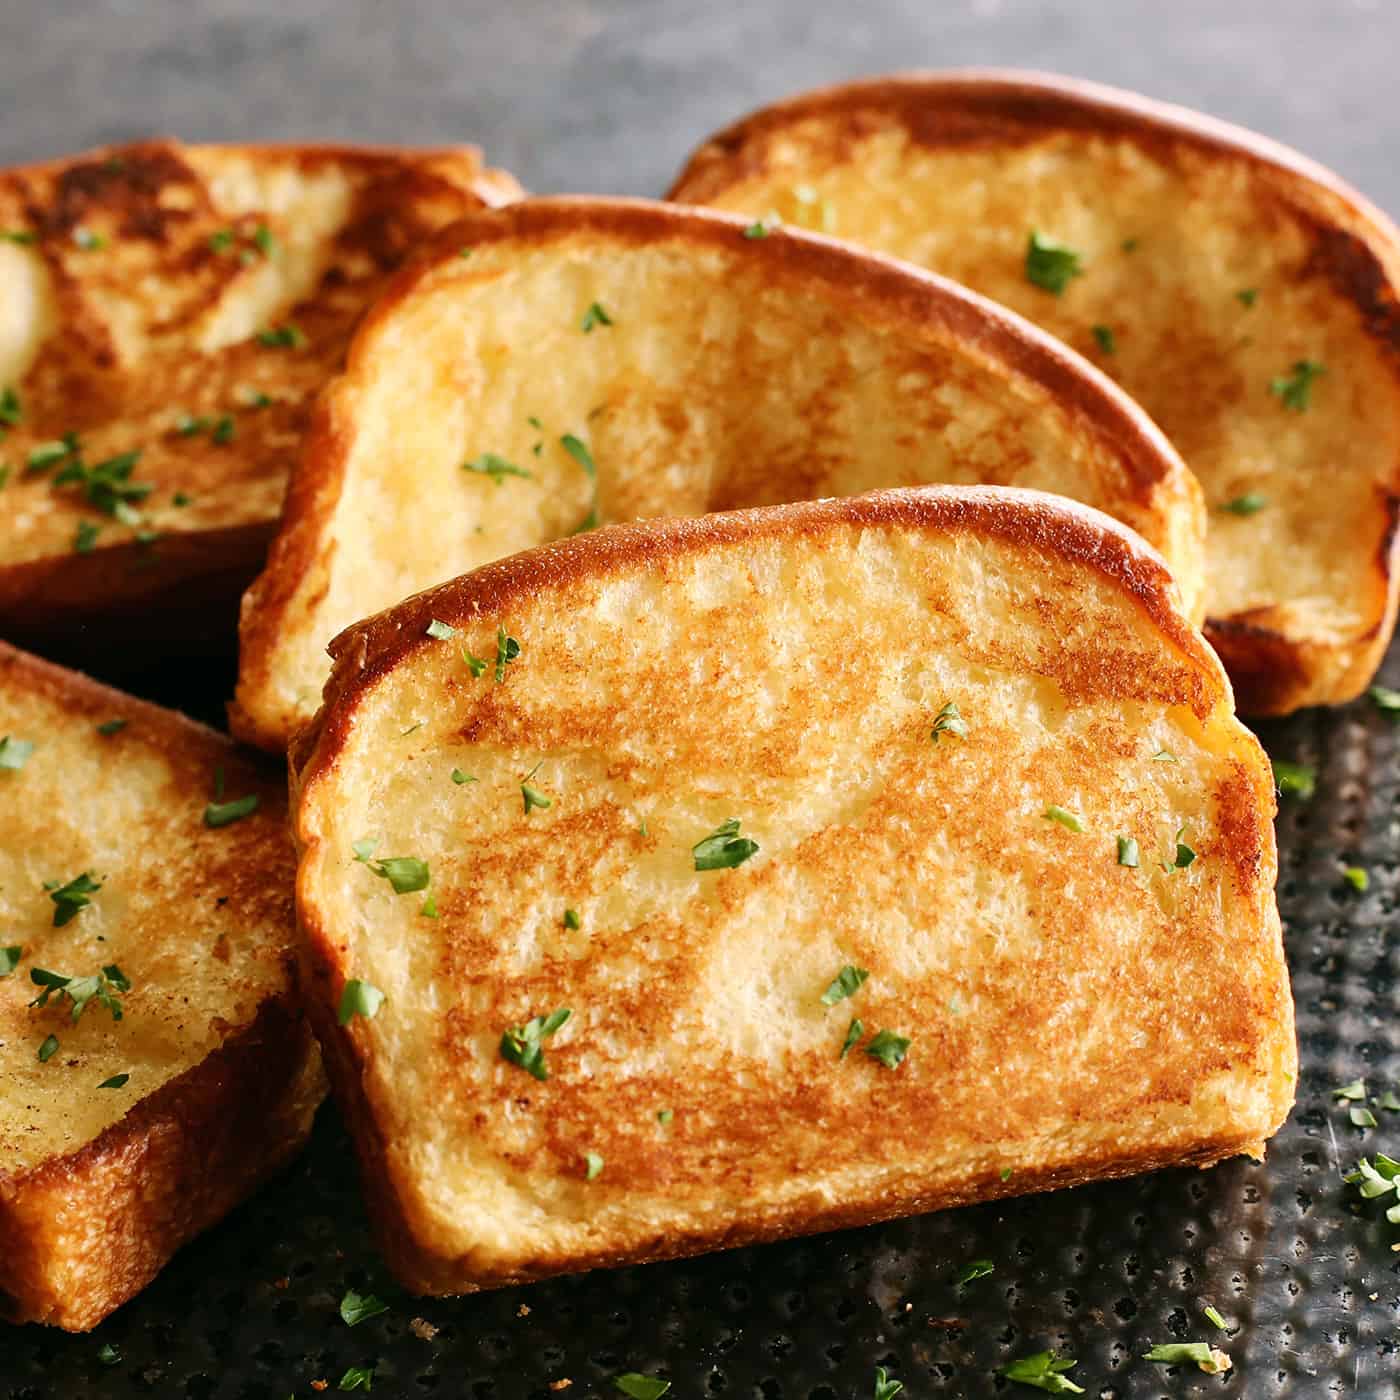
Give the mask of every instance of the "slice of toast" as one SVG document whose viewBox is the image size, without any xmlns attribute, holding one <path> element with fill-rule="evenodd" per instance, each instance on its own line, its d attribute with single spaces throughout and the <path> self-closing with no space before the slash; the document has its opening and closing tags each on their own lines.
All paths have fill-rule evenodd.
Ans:
<svg viewBox="0 0 1400 1400">
<path fill-rule="evenodd" d="M 224 736 L 0 644 L 0 1055 L 0 1316 L 85 1331 L 144 1286 L 182 1244 L 217 1220 L 301 1148 L 324 1088 L 319 1058 L 294 994 L 292 885 L 294 858 L 285 828 L 285 791 L 276 774 L 247 762 Z"/>
<path fill-rule="evenodd" d="M 1033 486 L 1079 497 L 1129 522 L 1171 559 L 1189 607 L 1199 605 L 1204 519 L 1197 485 L 1147 418 L 1083 361 L 1022 321 L 942 280 L 811 237 L 643 200 L 535 199 L 460 222 L 393 285 L 356 334 L 347 371 L 325 395 L 305 444 L 267 569 L 245 598 L 235 732 L 277 748 L 313 715 L 329 668 L 323 647 L 342 628 L 418 590 L 515 551 L 611 520 L 677 515 L 937 481 Z"/>
<path fill-rule="evenodd" d="M 404 151 L 327 147 L 192 146 L 156 140 L 0 173 L 0 467 L 0 633 L 51 651 L 62 635 L 82 628 L 84 654 L 105 643 L 113 649 L 212 632 L 210 607 L 231 608 L 263 560 L 312 398 L 341 363 L 351 329 L 364 308 L 421 239 L 462 214 L 519 193 L 511 177 L 482 168 L 475 149 Z"/>
<path fill-rule="evenodd" d="M 1275 896 L 1274 788 L 1266 755 L 1237 720 L 1219 661 L 1182 615 L 1161 559 L 1105 516 L 1037 492 L 932 487 L 610 529 L 514 556 L 407 601 L 339 636 L 324 710 L 292 748 L 303 992 L 355 1139 L 383 1252 L 408 1288 L 447 1293 L 701 1251 L 1261 1149 L 1291 1106 L 1297 1062 Z"/>
<path fill-rule="evenodd" d="M 674 200 L 791 218 L 951 276 L 1022 313 L 1090 357 L 1134 395 L 1166 432 L 1200 480 L 1211 508 L 1206 632 L 1227 666 L 1243 711 L 1265 715 L 1355 698 L 1373 676 L 1393 630 L 1400 579 L 1394 558 L 1400 477 L 1400 235 L 1385 216 L 1323 168 L 1275 143 L 1224 123 L 1096 85 L 1019 72 L 952 72 L 880 78 L 812 92 L 765 109 L 707 140 L 692 157 L 669 194 Z"/>
</svg>

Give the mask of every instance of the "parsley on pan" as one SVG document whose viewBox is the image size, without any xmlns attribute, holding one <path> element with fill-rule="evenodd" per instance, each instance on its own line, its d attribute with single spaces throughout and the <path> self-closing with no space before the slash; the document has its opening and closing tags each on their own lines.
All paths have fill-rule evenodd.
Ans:
<svg viewBox="0 0 1400 1400">
<path fill-rule="evenodd" d="M 55 993 L 70 1000 L 72 1004 L 71 1020 L 76 1023 L 91 1002 L 95 1001 L 109 1011 L 114 1021 L 123 1020 L 123 1007 L 118 995 L 130 992 L 131 984 L 116 964 L 104 966 L 98 973 L 85 977 L 69 977 L 36 967 L 31 970 L 31 982 L 43 990 L 29 1005 L 33 1007 L 45 1008 Z"/>
<path fill-rule="evenodd" d="M 633 1400 L 658 1400 L 670 1390 L 671 1383 L 662 1379 L 643 1375 L 635 1372 L 627 1372 L 614 1378 L 614 1389 Z"/>
<path fill-rule="evenodd" d="M 560 1008 L 546 1016 L 538 1016 L 523 1025 L 509 1028 L 503 1033 L 499 1047 L 501 1058 L 525 1070 L 538 1080 L 545 1081 L 550 1076 L 543 1054 L 543 1041 L 554 1034 L 568 1021 L 572 1014 L 570 1008 Z"/>
<path fill-rule="evenodd" d="M 1083 1388 L 1068 1379 L 1063 1373 L 1077 1365 L 1076 1358 L 1061 1358 L 1053 1351 L 1045 1351 L 1015 1360 L 999 1368 L 1001 1374 L 1010 1380 L 1051 1393 L 1084 1394 Z"/>
<path fill-rule="evenodd" d="M 960 738 L 966 739 L 968 732 L 968 727 L 960 712 L 956 703 L 950 701 L 944 705 L 935 718 L 931 733 L 931 742 L 937 744 L 943 734 L 950 733 Z"/>
<path fill-rule="evenodd" d="M 843 967 L 821 996 L 822 1005 L 829 1007 L 855 994 L 869 977 L 869 971 L 848 964 Z"/>
<path fill-rule="evenodd" d="M 1269 497 L 1257 492 L 1249 492 L 1234 498 L 1216 507 L 1219 512 L 1244 517 L 1250 516 L 1266 508 L 1269 504 Z"/>
<path fill-rule="evenodd" d="M 969 1262 L 960 1269 L 955 1281 L 957 1286 L 963 1286 L 978 1279 L 991 1275 L 994 1271 L 994 1262 L 989 1259 L 977 1259 Z"/>
<path fill-rule="evenodd" d="M 873 1400 L 892 1400 L 904 1389 L 903 1382 L 889 1377 L 887 1370 L 883 1367 L 876 1367 L 875 1372 L 873 1395 Z"/>
<path fill-rule="evenodd" d="M 713 832 L 692 847 L 694 869 L 698 872 L 737 867 L 752 857 L 759 850 L 758 843 L 748 838 L 740 837 L 739 833 L 741 824 L 739 819 L 731 818 L 722 824 Z"/>
<path fill-rule="evenodd" d="M 1377 1100 L 1378 1106 L 1388 1111 L 1400 1112 L 1400 1099 L 1393 1090 L 1386 1090 Z"/>
<path fill-rule="evenodd" d="M 455 766 L 451 773 L 451 780 L 454 784 L 459 786 L 477 782 L 479 781 L 475 776 L 467 774 Z"/>
<path fill-rule="evenodd" d="M 1084 829 L 1082 819 L 1074 813 L 1062 807 L 1052 804 L 1043 813 L 1043 819 L 1057 823 L 1074 833 L 1082 833 Z"/>
<path fill-rule="evenodd" d="M 1366 1096 L 1366 1088 L 1364 1079 L 1357 1079 L 1333 1089 L 1331 1093 L 1335 1100 L 1359 1102 L 1364 1100 Z"/>
<path fill-rule="evenodd" d="M 1025 262 L 1025 275 L 1031 283 L 1058 296 L 1063 293 L 1073 278 L 1083 275 L 1080 254 L 1060 243 L 1044 237 L 1033 229 L 1028 238 Z"/>
<path fill-rule="evenodd" d="M 19 771 L 23 768 L 32 754 L 35 746 L 33 742 L 6 735 L 0 738 L 0 771 Z"/>
<path fill-rule="evenodd" d="M 594 301 L 589 307 L 581 320 L 580 327 L 584 333 L 591 333 L 594 328 L 599 325 L 609 327 L 614 325 L 613 321 L 598 301 Z"/>
<path fill-rule="evenodd" d="M 250 815 L 258 809 L 260 798 L 255 792 L 244 797 L 221 803 L 211 803 L 206 806 L 203 817 L 204 823 L 208 828 L 217 828 L 232 824 Z"/>
<path fill-rule="evenodd" d="M 1382 711 L 1394 714 L 1400 714 L 1400 690 L 1380 685 L 1373 685 L 1368 691 L 1368 696 L 1376 707 Z"/>
<path fill-rule="evenodd" d="M 339 1310 L 341 1318 L 348 1326 L 353 1327 L 364 1321 L 387 1312 L 389 1306 L 373 1294 L 362 1294 L 353 1289 L 347 1289 L 341 1300 Z"/>
<path fill-rule="evenodd" d="M 371 983 L 358 979 L 349 979 L 345 984 L 338 1008 L 338 1023 L 344 1027 L 357 1015 L 373 1020 L 385 1000 L 385 994 Z"/>
<path fill-rule="evenodd" d="M 1280 793 L 1295 798 L 1300 801 L 1307 801 L 1314 795 L 1316 783 L 1316 769 L 1312 766 L 1279 759 L 1271 759 L 1274 781 Z"/>
<path fill-rule="evenodd" d="M 887 1068 L 896 1070 L 905 1058 L 912 1040 L 900 1036 L 886 1029 L 882 1029 L 873 1036 L 863 1050 L 866 1055 L 877 1060 Z"/>
<path fill-rule="evenodd" d="M 62 927 L 72 920 L 80 911 L 91 903 L 89 896 L 102 888 L 102 882 L 96 881 L 90 872 L 84 872 L 67 883 L 50 889 L 49 896 L 55 905 L 53 927 Z"/>
<path fill-rule="evenodd" d="M 487 452 L 475 459 L 462 463 L 462 470 L 490 477 L 499 488 L 505 477 L 510 476 L 533 480 L 531 472 L 521 468 L 498 454 Z"/>
<path fill-rule="evenodd" d="M 1195 1363 L 1206 1374 L 1218 1374 L 1229 1370 L 1232 1365 L 1230 1358 L 1223 1352 L 1203 1342 L 1154 1345 L 1148 1352 L 1143 1354 L 1143 1360 L 1165 1364 Z"/>
<path fill-rule="evenodd" d="M 1313 384 L 1316 379 L 1326 373 L 1325 367 L 1319 362 L 1306 359 L 1293 362 L 1290 374 L 1276 377 L 1270 381 L 1269 392 L 1279 398 L 1287 410 L 1302 412 L 1308 408 Z"/>
<path fill-rule="evenodd" d="M 1213 1305 L 1207 1303 L 1203 1308 L 1203 1314 L 1210 1323 L 1219 1330 L 1224 1331 L 1228 1330 L 1228 1325 L 1225 1319 Z"/>
<path fill-rule="evenodd" d="M 351 1367 L 346 1370 L 339 1382 L 337 1388 L 339 1392 L 371 1391 L 375 1372 L 374 1366 L 368 1367 Z"/>
</svg>

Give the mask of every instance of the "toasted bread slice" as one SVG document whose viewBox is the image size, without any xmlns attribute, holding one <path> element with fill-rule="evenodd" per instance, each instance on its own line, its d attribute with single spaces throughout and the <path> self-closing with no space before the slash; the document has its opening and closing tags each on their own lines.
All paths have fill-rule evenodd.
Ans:
<svg viewBox="0 0 1400 1400">
<path fill-rule="evenodd" d="M 1079 497 L 1129 522 L 1170 557 L 1190 606 L 1199 603 L 1204 524 L 1197 485 L 1143 414 L 1081 360 L 1018 319 L 943 281 L 806 235 L 756 229 L 729 218 L 642 201 L 537 199 L 460 222 L 378 304 L 354 339 L 347 373 L 328 391 L 306 442 L 268 568 L 245 599 L 235 732 L 273 748 L 313 715 L 329 667 L 323 647 L 340 629 L 418 590 L 500 556 L 609 520 L 675 515 L 937 481 L 1030 485 Z"/>
<path fill-rule="evenodd" d="M 761 111 L 703 143 L 674 185 L 671 198 L 733 210 L 777 213 L 944 273 L 1017 310 L 1092 358 L 1132 393 L 1166 431 L 1204 487 L 1211 513 L 1206 631 L 1230 671 L 1242 710 L 1263 715 L 1355 698 L 1375 672 L 1394 627 L 1398 588 L 1395 543 L 1400 471 L 1400 235 L 1384 215 L 1311 160 L 1239 128 L 1097 85 L 1020 72 L 953 72 L 881 78 L 811 92 Z M 1077 254 L 1077 265 L 1051 247 L 1033 268 L 1028 244 L 1033 232 Z"/>
<path fill-rule="evenodd" d="M 51 646 L 58 631 L 85 626 L 88 650 L 108 639 L 125 648 L 133 631 L 185 631 L 216 602 L 230 607 L 263 560 L 311 399 L 341 363 L 352 325 L 421 238 L 470 210 L 515 196 L 511 177 L 482 168 L 474 148 L 414 151 L 321 147 L 186 146 L 158 140 L 0 173 L 0 461 L 7 473 L 0 516 L 0 632 Z M 64 453 L 64 435 L 75 434 L 81 451 Z"/>
<path fill-rule="evenodd" d="M 0 645 L 0 1026 L 0 1316 L 85 1331 L 144 1286 L 180 1245 L 213 1223 L 300 1149 L 324 1087 L 320 1061 L 293 992 L 292 850 L 285 829 L 285 793 L 276 776 L 240 757 L 228 740 L 185 719 Z M 204 812 L 220 774 L 227 801 L 257 797 L 257 810 L 230 822 L 240 808 Z"/>
<path fill-rule="evenodd" d="M 1181 614 L 1161 559 L 1105 516 L 1036 492 L 932 487 L 610 529 L 512 557 L 409 600 L 339 636 L 324 710 L 292 748 L 304 993 L 356 1142 L 384 1254 L 410 1289 L 448 1293 L 840 1226 L 1261 1149 L 1291 1105 L 1296 1065 L 1292 1008 L 1274 898 L 1273 781 L 1263 750 L 1235 718 L 1221 665 Z"/>
</svg>

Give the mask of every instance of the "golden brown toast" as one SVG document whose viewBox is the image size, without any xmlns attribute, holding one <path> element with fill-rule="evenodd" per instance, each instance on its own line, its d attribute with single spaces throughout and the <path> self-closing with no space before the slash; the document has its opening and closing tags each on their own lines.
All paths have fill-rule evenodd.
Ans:
<svg viewBox="0 0 1400 1400">
<path fill-rule="evenodd" d="M 423 237 L 466 212 L 516 196 L 512 178 L 483 168 L 474 148 L 401 151 L 339 147 L 191 146 L 153 141 L 0 173 L 0 470 L 0 632 L 49 647 L 58 632 L 85 628 L 84 645 L 128 645 L 133 632 L 183 637 L 210 627 L 210 605 L 232 603 L 262 562 L 313 396 L 340 365 L 351 329 L 365 307 Z"/>
<path fill-rule="evenodd" d="M 356 333 L 346 373 L 326 392 L 306 441 L 268 567 L 245 598 L 235 732 L 276 748 L 313 715 L 329 668 L 323 647 L 342 628 L 413 592 L 503 555 L 608 521 L 681 514 L 936 481 L 987 482 L 1054 489 L 1105 509 L 1133 525 L 1172 560 L 1189 607 L 1199 606 L 1204 518 L 1197 485 L 1145 416 L 1081 360 L 1019 319 L 927 274 L 804 235 L 647 201 L 547 198 L 479 214 L 444 232 L 427 255 L 399 278 Z"/>
<path fill-rule="evenodd" d="M 222 735 L 0 644 L 0 1088 L 0 1314 L 12 1321 L 41 1321 L 72 1330 L 87 1330 L 149 1282 L 178 1247 L 214 1222 L 299 1151 L 324 1088 L 320 1062 L 293 991 L 293 855 L 285 830 L 285 793 L 277 775 L 247 762 Z"/>
<path fill-rule="evenodd" d="M 356 1142 L 382 1251 L 408 1288 L 443 1294 L 701 1251 L 1245 1152 L 1258 1154 L 1292 1104 L 1296 1064 L 1291 1001 L 1274 897 L 1273 783 L 1263 750 L 1235 718 L 1220 662 L 1182 615 L 1162 560 L 1106 516 L 1037 492 L 932 487 L 607 529 L 514 556 L 406 601 L 339 636 L 324 709 L 292 749 L 303 991 Z"/>
<path fill-rule="evenodd" d="M 1395 527 L 1400 469 L 1400 236 L 1386 217 L 1327 171 L 1280 145 L 1224 123 L 1098 85 L 1021 72 L 973 71 L 877 78 L 804 94 L 760 111 L 709 139 L 695 152 L 669 194 L 672 199 L 793 220 L 939 271 L 1021 312 L 1089 357 L 1134 395 L 1166 432 L 1203 485 L 1211 512 L 1206 630 L 1231 675 L 1243 711 L 1263 714 L 1352 699 L 1373 675 L 1393 629 L 1396 607 Z"/>
</svg>

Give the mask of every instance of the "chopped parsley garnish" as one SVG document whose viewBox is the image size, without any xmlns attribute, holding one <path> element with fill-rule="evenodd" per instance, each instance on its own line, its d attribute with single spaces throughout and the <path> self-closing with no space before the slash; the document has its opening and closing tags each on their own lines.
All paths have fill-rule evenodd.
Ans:
<svg viewBox="0 0 1400 1400">
<path fill-rule="evenodd" d="M 737 867 L 752 857 L 759 849 L 758 844 L 751 839 L 738 836 L 741 824 L 739 819 L 731 818 L 692 847 L 694 869 L 698 872 Z"/>
<path fill-rule="evenodd" d="M 1052 804 L 1043 812 L 1043 819 L 1055 822 L 1074 833 L 1082 833 L 1084 829 L 1081 817 L 1062 807 Z"/>
<path fill-rule="evenodd" d="M 259 332 L 256 337 L 259 343 L 265 347 L 298 349 L 305 345 L 306 337 L 299 327 L 291 322 L 281 326 Z"/>
<path fill-rule="evenodd" d="M 969 1262 L 960 1269 L 956 1279 L 956 1285 L 962 1286 L 981 1278 L 991 1275 L 994 1271 L 994 1262 L 989 1259 L 978 1259 Z"/>
<path fill-rule="evenodd" d="M 1356 1186 L 1363 1199 L 1374 1199 L 1398 1190 L 1397 1178 L 1400 1178 L 1400 1163 L 1382 1153 L 1377 1153 L 1374 1165 L 1367 1157 L 1361 1157 L 1354 1171 L 1344 1176 L 1344 1181 Z M 1400 1204 L 1389 1208 L 1386 1213 L 1388 1222 L 1400 1225 Z"/>
<path fill-rule="evenodd" d="M 742 236 L 746 239 L 762 239 L 768 236 L 770 229 L 761 221 L 756 220 L 744 228 Z"/>
<path fill-rule="evenodd" d="M 658 1400 L 670 1390 L 671 1382 L 654 1377 L 650 1377 L 634 1372 L 629 1372 L 617 1376 L 614 1380 L 615 1389 L 632 1400 Z"/>
<path fill-rule="evenodd" d="M 886 1029 L 882 1029 L 875 1034 L 864 1048 L 864 1053 L 883 1064 L 887 1068 L 894 1070 L 900 1065 L 906 1056 L 911 1040 L 900 1036 Z"/>
<path fill-rule="evenodd" d="M 565 450 L 581 467 L 590 478 L 596 478 L 596 465 L 586 444 L 574 434 L 565 434 L 560 439 L 560 444 Z"/>
<path fill-rule="evenodd" d="M 470 246 L 463 246 L 458 251 L 457 256 L 462 259 L 467 259 L 473 254 L 473 248 Z"/>
<path fill-rule="evenodd" d="M 70 432 L 60 439 L 50 440 L 39 444 L 32 448 L 27 456 L 25 469 L 27 475 L 38 475 L 63 462 L 80 454 L 81 448 L 78 434 Z"/>
<path fill-rule="evenodd" d="M 1269 504 L 1269 497 L 1257 492 L 1248 492 L 1216 507 L 1219 512 L 1244 517 L 1250 516 L 1266 508 Z"/>
<path fill-rule="evenodd" d="M 1154 754 L 1151 761 L 1158 762 L 1180 763 L 1180 759 L 1173 752 L 1163 749 L 1161 749 Z"/>
<path fill-rule="evenodd" d="M 253 235 L 253 241 L 255 245 L 265 258 L 272 258 L 276 251 L 276 240 L 267 225 L 259 225 Z"/>
<path fill-rule="evenodd" d="M 413 893 L 427 888 L 431 879 L 428 862 L 412 857 L 388 857 L 376 860 L 372 858 L 375 842 L 355 842 L 352 848 L 356 860 L 366 864 L 372 873 L 387 880 L 396 894 Z"/>
<path fill-rule="evenodd" d="M 590 1151 L 585 1155 L 586 1173 L 586 1180 L 593 1181 L 602 1173 L 605 1163 L 603 1155 Z"/>
<path fill-rule="evenodd" d="M 1009 1181 L 1013 1173 L 1012 1167 L 1005 1167 L 1001 1169 L 999 1176 L 1002 1183 Z"/>
<path fill-rule="evenodd" d="M 533 479 L 532 474 L 499 455 L 487 452 L 482 454 L 476 459 L 462 463 L 462 470 L 489 476 L 499 488 L 506 476 Z"/>
<path fill-rule="evenodd" d="M 1280 793 L 1294 798 L 1300 801 L 1307 801 L 1314 795 L 1316 783 L 1316 770 L 1313 766 L 1279 759 L 1271 759 L 1274 781 Z"/>
<path fill-rule="evenodd" d="M 672 1122 L 674 1117 L 674 1111 L 669 1108 L 658 1110 L 656 1117 L 659 1124 L 666 1126 Z"/>
<path fill-rule="evenodd" d="M 1387 1111 L 1400 1112 L 1400 1099 L 1393 1090 L 1386 1090 L 1377 1101 L 1378 1106 Z"/>
<path fill-rule="evenodd" d="M 224 827 L 250 815 L 258 809 L 260 798 L 255 792 L 244 797 L 221 803 L 211 803 L 206 806 L 203 818 L 205 826 L 212 828 Z"/>
<path fill-rule="evenodd" d="M 1354 1105 L 1348 1111 L 1349 1119 L 1353 1125 L 1362 1128 L 1372 1128 L 1377 1126 L 1377 1120 L 1368 1108 Z"/>
<path fill-rule="evenodd" d="M 432 619 L 425 630 L 427 636 L 441 640 L 449 639 L 457 635 L 457 629 L 449 624 L 436 619 Z"/>
<path fill-rule="evenodd" d="M 191 498 L 186 493 L 177 491 L 172 496 L 172 505 L 178 508 L 182 508 L 190 504 Z"/>
<path fill-rule="evenodd" d="M 82 226 L 74 228 L 72 235 L 73 242 L 80 250 L 87 251 L 99 250 L 105 247 L 107 240 L 102 236 Z"/>
<path fill-rule="evenodd" d="M 1291 373 L 1271 380 L 1269 386 L 1270 393 L 1281 399 L 1285 408 L 1300 413 L 1308 408 L 1313 384 L 1316 379 L 1326 373 L 1325 367 L 1318 362 L 1305 359 L 1294 362 Z"/>
<path fill-rule="evenodd" d="M 353 1327 L 364 1321 L 387 1312 L 389 1306 L 373 1294 L 362 1294 L 353 1289 L 347 1289 L 341 1300 L 339 1310 L 341 1318 L 348 1326 Z"/>
<path fill-rule="evenodd" d="M 100 1363 L 106 1366 L 112 1366 L 120 1364 L 122 1357 L 119 1348 L 111 1342 L 105 1344 L 98 1350 L 97 1358 Z"/>
<path fill-rule="evenodd" d="M 903 1382 L 889 1377 L 887 1370 L 883 1367 L 876 1367 L 873 1394 L 873 1400 L 892 1400 L 904 1389 Z"/>
<path fill-rule="evenodd" d="M 591 333 L 595 326 L 601 325 L 611 327 L 614 323 L 599 302 L 595 301 L 589 307 L 581 320 L 580 327 L 584 333 Z"/>
<path fill-rule="evenodd" d="M 131 983 L 114 963 L 103 967 L 99 973 L 84 977 L 68 977 L 39 968 L 31 968 L 30 981 L 44 990 L 29 1005 L 33 1007 L 45 1008 L 55 993 L 70 1000 L 72 1004 L 71 1018 L 76 1024 L 90 1002 L 95 1001 L 109 1011 L 114 1021 L 123 1020 L 123 1007 L 118 995 L 130 992 Z"/>
<path fill-rule="evenodd" d="M 538 1080 L 545 1081 L 549 1076 L 543 1053 L 543 1041 L 559 1030 L 569 1019 L 572 1013 L 569 1008 L 560 1008 L 545 1016 L 537 1016 L 522 1026 L 512 1027 L 503 1032 L 499 1047 L 501 1058 L 525 1070 Z"/>
<path fill-rule="evenodd" d="M 345 983 L 338 1009 L 338 1024 L 345 1027 L 357 1014 L 371 1020 L 377 1015 L 385 999 L 384 993 L 370 983 L 359 979 L 350 979 Z"/>
<path fill-rule="evenodd" d="M 211 426 L 212 420 L 208 417 L 184 415 L 176 422 L 174 430 L 178 436 L 185 437 L 195 436 L 207 430 Z"/>
<path fill-rule="evenodd" d="M 1357 1079 L 1331 1090 L 1334 1099 L 1341 1101 L 1363 1101 L 1366 1096 L 1365 1080 Z"/>
<path fill-rule="evenodd" d="M 1258 290 L 1254 288 L 1239 289 L 1235 294 L 1236 300 L 1247 308 L 1251 308 L 1255 305 L 1258 295 Z"/>
<path fill-rule="evenodd" d="M 232 246 L 234 239 L 234 234 L 231 229 L 225 228 L 216 231 L 209 236 L 208 245 L 213 252 L 220 253 L 228 251 Z"/>
<path fill-rule="evenodd" d="M 1117 840 L 1117 863 L 1121 866 L 1132 868 L 1138 868 L 1140 863 L 1140 855 L 1138 843 L 1134 838 L 1119 836 Z"/>
<path fill-rule="evenodd" d="M 854 995 L 869 977 L 868 971 L 849 964 L 843 967 L 821 996 L 822 1005 L 830 1007 Z"/>
<path fill-rule="evenodd" d="M 229 415 L 222 415 L 215 424 L 210 438 L 216 445 L 225 445 L 234 439 L 236 432 L 236 424 L 234 418 Z"/>
<path fill-rule="evenodd" d="M 1008 1363 L 1000 1368 L 1000 1373 L 1008 1379 L 1050 1393 L 1084 1394 L 1083 1388 L 1069 1380 L 1063 1373 L 1078 1364 L 1076 1358 L 1060 1358 L 1055 1351 L 1044 1351 Z"/>
<path fill-rule="evenodd" d="M 1369 873 L 1365 868 L 1352 866 L 1344 868 L 1342 873 L 1344 881 L 1356 892 L 1363 893 L 1369 889 Z"/>
<path fill-rule="evenodd" d="M 23 949 L 21 945 L 0 946 L 0 977 L 6 977 L 13 973 L 23 955 Z"/>
<path fill-rule="evenodd" d="M 0 771 L 19 771 L 24 767 L 34 750 L 34 742 L 8 736 L 0 737 Z"/>
<path fill-rule="evenodd" d="M 1099 324 L 1092 327 L 1092 333 L 1099 348 L 1105 355 L 1113 355 L 1116 350 L 1116 338 L 1113 329 L 1106 325 Z"/>
<path fill-rule="evenodd" d="M 100 1089 L 119 1089 L 124 1087 L 129 1081 L 130 1077 L 130 1073 L 119 1073 L 101 1082 L 97 1087 Z"/>
<path fill-rule="evenodd" d="M 41 1044 L 37 1053 L 38 1060 L 42 1063 L 46 1062 L 60 1049 L 60 1042 L 55 1035 L 49 1034 Z"/>
<path fill-rule="evenodd" d="M 847 1033 L 838 1057 L 839 1060 L 844 1060 L 850 1051 L 856 1044 L 864 1033 L 863 1022 L 858 1018 L 852 1018 Z"/>
<path fill-rule="evenodd" d="M 1164 1364 L 1178 1364 L 1193 1363 L 1208 1374 L 1218 1374 L 1230 1369 L 1232 1363 L 1224 1353 L 1203 1342 L 1191 1343 L 1177 1343 L 1156 1345 L 1143 1355 L 1144 1360 Z"/>
<path fill-rule="evenodd" d="M 569 908 L 565 910 L 563 917 L 563 926 L 572 931 L 578 931 L 581 927 L 581 922 L 580 917 L 576 910 Z"/>
<path fill-rule="evenodd" d="M 1029 235 L 1025 260 L 1025 275 L 1032 284 L 1057 295 L 1062 294 L 1072 279 L 1083 274 L 1080 255 L 1065 245 L 1043 237 L 1038 231 L 1032 231 Z"/>
<path fill-rule="evenodd" d="M 1213 1305 L 1207 1303 L 1203 1308 L 1203 1313 L 1207 1320 L 1220 1331 L 1228 1330 L 1228 1325 L 1225 1319 Z"/>
<path fill-rule="evenodd" d="M 37 243 L 37 235 L 31 231 L 23 230 L 0 230 L 0 242 L 5 242 L 20 246 L 31 246 Z"/>
<path fill-rule="evenodd" d="M 10 464 L 0 464 L 0 490 L 7 484 L 11 470 Z"/>
<path fill-rule="evenodd" d="M 89 521 L 83 520 L 78 523 L 75 534 L 73 546 L 75 552 L 82 553 L 93 552 L 101 526 Z"/>
<path fill-rule="evenodd" d="M 956 703 L 950 701 L 944 705 L 935 718 L 931 733 L 931 742 L 937 744 L 943 734 L 950 733 L 964 740 L 968 734 L 968 725 L 962 717 Z"/>
<path fill-rule="evenodd" d="M 1385 712 L 1400 713 L 1400 689 L 1395 689 L 1379 685 L 1373 685 L 1368 692 L 1369 697 L 1377 708 Z"/>
<path fill-rule="evenodd" d="M 451 781 L 456 785 L 465 785 L 479 781 L 476 777 L 467 774 L 460 769 L 454 767 L 451 773 Z"/>
<path fill-rule="evenodd" d="M 337 1389 L 341 1392 L 366 1391 L 371 1391 L 374 1377 L 374 1367 L 351 1367 L 347 1369 L 339 1381 Z"/>
<path fill-rule="evenodd" d="M 498 624 L 495 663 L 495 680 L 499 684 L 504 682 L 506 667 L 517 659 L 520 653 L 520 644 L 517 639 L 507 635 L 503 627 Z"/>
<path fill-rule="evenodd" d="M 21 400 L 17 391 L 11 386 L 6 386 L 0 392 L 0 427 L 7 428 L 16 426 L 21 422 L 23 414 Z"/>
<path fill-rule="evenodd" d="M 101 889 L 101 882 L 95 880 L 90 872 L 84 872 L 66 884 L 51 890 L 49 896 L 55 905 L 53 927 L 62 927 L 72 920 L 84 908 L 90 904 L 89 896 Z"/>
</svg>

